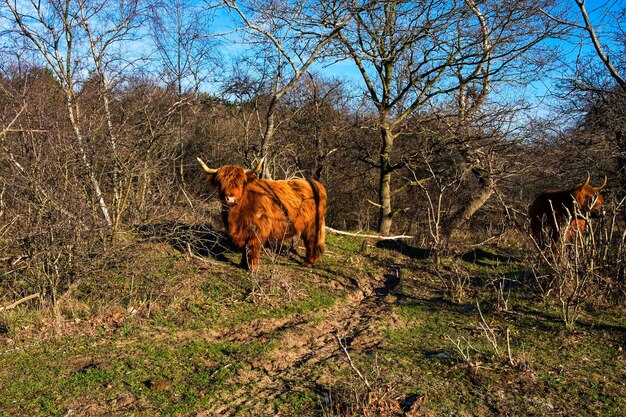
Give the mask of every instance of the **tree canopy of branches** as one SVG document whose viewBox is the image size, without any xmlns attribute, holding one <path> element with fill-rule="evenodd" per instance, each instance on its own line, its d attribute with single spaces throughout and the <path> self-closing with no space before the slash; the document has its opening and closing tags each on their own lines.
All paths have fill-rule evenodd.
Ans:
<svg viewBox="0 0 626 417">
<path fill-rule="evenodd" d="M 349 15 L 340 13 L 331 15 L 321 13 L 316 2 L 280 2 L 256 0 L 248 1 L 225 0 L 224 4 L 240 18 L 245 40 L 250 47 L 246 57 L 247 62 L 253 62 L 263 69 L 261 73 L 263 93 L 267 95 L 267 102 L 262 120 L 262 128 L 260 144 L 260 158 L 265 161 L 262 176 L 270 177 L 271 150 L 274 146 L 273 140 L 278 124 L 276 115 L 277 107 L 284 96 L 293 89 L 301 78 L 324 51 L 326 46 L 346 23 Z"/>
<path fill-rule="evenodd" d="M 379 211 L 378 231 L 385 235 L 390 232 L 394 213 L 392 205 L 392 173 L 406 166 L 407 160 L 394 161 L 394 143 L 406 127 L 408 117 L 416 113 L 427 113 L 449 99 L 450 95 L 459 92 L 458 126 L 468 125 L 466 120 L 484 100 L 491 88 L 491 77 L 502 75 L 510 64 L 516 62 L 548 35 L 549 28 L 544 17 L 527 2 L 475 2 L 467 0 L 445 2 L 435 1 L 413 2 L 392 1 L 368 2 L 349 1 L 343 4 L 353 18 L 339 33 L 338 53 L 353 61 L 362 77 L 368 98 L 377 112 L 375 124 L 380 131 L 380 150 L 377 156 L 368 158 L 369 163 L 379 171 L 378 201 Z M 336 11 L 336 3 L 326 3 L 328 14 Z M 468 91 L 475 96 L 472 105 L 467 99 Z M 485 180 L 484 187 L 491 189 L 492 180 Z M 487 191 L 484 199 L 492 192 Z"/>
<path fill-rule="evenodd" d="M 81 275 L 75 258 L 99 253 L 139 225 L 160 220 L 199 221 L 220 211 L 210 200 L 194 156 L 200 156 L 212 165 L 265 161 L 264 174 L 269 177 L 306 176 L 318 179 L 329 189 L 328 224 L 335 228 L 376 229 L 386 235 L 396 231 L 417 236 L 430 246 L 444 245 L 465 228 L 505 223 L 505 214 L 522 213 L 529 197 L 541 188 L 585 178 L 587 172 L 609 176 L 608 189 L 623 188 L 626 163 L 625 117 L 623 9 L 618 6 L 593 8 L 583 0 L 565 3 L 546 0 L 357 1 L 285 1 L 245 0 L 205 1 L 6 0 L 0 3 L 1 34 L 0 43 L 0 206 L 2 248 L 7 252 L 27 252 L 35 275 L 57 280 L 65 269 L 68 277 Z M 571 66 L 562 78 L 560 97 L 546 95 L 551 101 L 569 104 L 560 114 L 572 120 L 557 126 L 555 112 L 533 119 L 526 116 L 534 103 L 518 94 L 529 84 L 546 80 L 553 58 Z M 577 58 L 557 47 L 556 37 L 583 43 Z"/>
<path fill-rule="evenodd" d="M 605 153 L 605 159 L 615 162 L 613 167 L 604 166 L 603 169 L 611 172 L 612 181 L 622 185 L 626 176 L 626 126 L 623 111 L 626 95 L 626 35 L 623 25 L 626 8 L 618 2 L 607 2 L 600 5 L 591 5 L 585 0 L 571 0 L 548 9 L 543 12 L 564 29 L 563 39 L 576 46 L 577 54 L 573 62 L 566 62 L 564 67 L 568 68 L 560 82 L 560 88 L 565 99 L 567 111 L 582 115 L 581 125 L 587 137 L 596 142 L 604 142 L 609 146 Z"/>
</svg>

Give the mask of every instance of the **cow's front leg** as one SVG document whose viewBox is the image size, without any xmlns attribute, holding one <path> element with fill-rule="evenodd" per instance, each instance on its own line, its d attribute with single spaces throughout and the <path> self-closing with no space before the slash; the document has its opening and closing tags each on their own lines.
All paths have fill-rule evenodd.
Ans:
<svg viewBox="0 0 626 417">
<path fill-rule="evenodd" d="M 246 269 L 253 270 L 257 269 L 259 262 L 261 246 L 257 244 L 249 241 L 244 250 L 244 253 L 242 257 L 241 266 Z"/>
<path fill-rule="evenodd" d="M 247 247 L 244 247 L 242 251 L 242 256 L 240 264 L 240 267 L 244 269 L 249 269 L 248 255 L 248 251 Z"/>
</svg>

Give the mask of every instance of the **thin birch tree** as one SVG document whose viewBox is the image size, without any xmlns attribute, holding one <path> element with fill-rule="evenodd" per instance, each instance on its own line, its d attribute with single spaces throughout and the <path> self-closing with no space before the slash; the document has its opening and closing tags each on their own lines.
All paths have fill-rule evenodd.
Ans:
<svg viewBox="0 0 626 417">
<path fill-rule="evenodd" d="M 112 228 L 113 222 L 109 207 L 98 176 L 92 161 L 92 156 L 89 151 L 80 121 L 81 111 L 78 99 L 79 81 L 86 64 L 84 51 L 79 46 L 84 43 L 83 18 L 77 3 L 70 1 L 62 1 L 54 0 L 17 2 L 8 0 L 4 0 L 3 3 L 12 19 L 14 32 L 26 38 L 58 80 L 63 90 L 65 96 L 67 115 L 74 134 L 76 149 L 82 163 L 91 186 L 93 194 L 106 225 Z"/>
</svg>

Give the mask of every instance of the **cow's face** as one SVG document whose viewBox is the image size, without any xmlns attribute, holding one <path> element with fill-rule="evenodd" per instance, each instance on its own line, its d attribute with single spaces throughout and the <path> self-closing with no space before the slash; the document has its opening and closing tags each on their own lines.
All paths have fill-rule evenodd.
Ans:
<svg viewBox="0 0 626 417">
<path fill-rule="evenodd" d="M 235 207 L 242 199 L 246 183 L 247 183 L 250 178 L 248 173 L 241 167 L 237 166 L 223 166 L 217 170 L 217 171 L 213 176 L 209 175 L 211 182 L 218 190 L 220 201 L 228 207 Z"/>
<path fill-rule="evenodd" d="M 234 207 L 242 201 L 247 183 L 257 178 L 255 174 L 259 172 L 262 166 L 263 160 L 260 161 L 255 169 L 245 169 L 239 166 L 233 165 L 227 165 L 217 169 L 209 168 L 200 158 L 196 158 L 207 174 L 209 182 L 218 189 L 219 196 L 220 200 L 225 207 L 230 208 Z"/>
<path fill-rule="evenodd" d="M 589 179 L 575 190 L 573 194 L 577 202 L 583 213 L 592 217 L 600 217 L 603 213 L 603 207 L 602 209 L 603 198 L 599 191 L 607 184 L 607 179 L 606 176 L 604 181 L 599 187 L 594 187 L 589 184 Z"/>
</svg>

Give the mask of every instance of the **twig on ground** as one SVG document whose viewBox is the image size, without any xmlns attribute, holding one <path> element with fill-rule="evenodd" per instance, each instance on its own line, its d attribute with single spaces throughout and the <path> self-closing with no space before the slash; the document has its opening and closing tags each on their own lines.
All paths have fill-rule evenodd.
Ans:
<svg viewBox="0 0 626 417">
<path fill-rule="evenodd" d="M 368 390 L 372 390 L 369 382 L 367 379 L 359 370 L 354 364 L 348 352 L 347 348 L 345 344 L 341 339 L 341 338 L 337 332 L 335 336 L 339 344 L 348 360 L 349 363 L 351 367 L 366 386 L 367 386 Z"/>
<path fill-rule="evenodd" d="M 405 235 L 389 236 L 385 236 L 369 234 L 355 233 L 343 231 L 331 228 L 332 227 L 325 226 L 326 230 L 330 232 L 335 234 L 355 237 L 372 238 L 372 239 L 385 240 L 409 239 L 415 238 L 415 236 Z"/>
<path fill-rule="evenodd" d="M 12 309 L 23 303 L 32 299 L 40 297 L 40 293 L 36 293 L 25 297 L 7 306 L 0 307 L 0 311 L 2 311 Z"/>
</svg>

